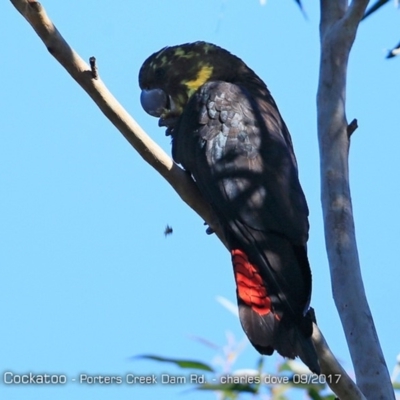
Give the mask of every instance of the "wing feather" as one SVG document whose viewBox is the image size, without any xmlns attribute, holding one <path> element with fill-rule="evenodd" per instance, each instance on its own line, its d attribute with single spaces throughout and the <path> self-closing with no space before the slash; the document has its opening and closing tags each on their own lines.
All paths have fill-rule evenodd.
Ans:
<svg viewBox="0 0 400 400">
<path fill-rule="evenodd" d="M 290 135 L 276 105 L 265 84 L 242 60 L 217 46 L 201 42 L 168 48 L 148 58 L 141 69 L 139 79 L 143 97 L 142 104 L 151 115 L 160 116 L 159 126 L 168 126 L 166 134 L 172 136 L 172 157 L 185 168 L 196 180 L 199 190 L 215 211 L 231 252 L 241 324 L 252 344 L 263 354 L 272 354 L 275 349 L 283 356 L 293 358 L 298 356 L 317 374 L 320 370 L 317 354 L 310 337 L 312 332 L 312 317 L 308 310 L 311 292 L 311 274 L 307 258 L 306 245 L 308 238 L 308 207 L 298 179 L 297 165 Z"/>
<path fill-rule="evenodd" d="M 263 98 L 252 96 L 246 88 L 231 83 L 218 81 L 207 83 L 193 96 L 177 124 L 173 136 L 173 154 L 176 161 L 180 163 L 192 174 L 205 198 L 211 203 L 225 228 L 232 247 L 238 245 L 244 247 L 254 263 L 260 267 L 260 272 L 268 286 L 275 309 L 283 314 L 285 310 L 293 316 L 302 317 L 308 308 L 311 290 L 311 277 L 305 248 L 308 237 L 308 208 L 298 178 L 298 173 L 289 133 L 272 98 L 267 96 Z"/>
</svg>

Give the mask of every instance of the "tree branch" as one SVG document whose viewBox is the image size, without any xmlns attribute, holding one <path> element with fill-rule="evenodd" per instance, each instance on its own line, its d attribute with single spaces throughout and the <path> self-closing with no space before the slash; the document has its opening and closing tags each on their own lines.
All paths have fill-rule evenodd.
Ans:
<svg viewBox="0 0 400 400">
<path fill-rule="evenodd" d="M 51 53 L 77 82 L 89 95 L 105 115 L 109 119 L 141 156 L 165 178 L 184 201 L 207 222 L 217 234 L 221 241 L 226 245 L 223 235 L 215 216 L 209 205 L 203 199 L 196 185 L 189 175 L 177 165 L 171 159 L 142 129 L 117 101 L 108 90 L 100 79 L 96 66 L 95 60 L 91 60 L 90 68 L 67 43 L 47 16 L 42 6 L 34 0 L 9 0 L 31 25 Z M 351 399 L 363 400 L 362 395 L 337 361 L 324 340 L 319 330 L 315 324 L 313 338 L 319 357 L 323 374 L 330 375 L 337 373 L 341 373 L 341 378 L 336 385 L 331 386 L 334 391 L 340 394 L 342 400 Z"/>
<path fill-rule="evenodd" d="M 347 134 L 349 138 L 351 138 L 350 137 L 358 127 L 358 123 L 357 119 L 353 119 L 347 127 Z"/>
<path fill-rule="evenodd" d="M 327 344 L 321 332 L 316 324 L 314 324 L 312 338 L 319 357 L 322 372 L 326 377 L 330 387 L 335 394 L 342 400 L 366 400 L 366 399 L 357 386 L 351 379 L 336 359 Z"/>
<path fill-rule="evenodd" d="M 319 85 L 317 97 L 318 111 L 318 130 L 321 166 L 321 196 L 324 219 L 326 245 L 330 267 L 333 295 L 342 323 L 355 370 L 357 383 L 367 399 L 395 399 L 389 375 L 382 352 L 366 297 L 362 280 L 357 248 L 349 183 L 348 159 L 350 139 L 345 111 L 347 66 L 349 54 L 356 35 L 358 26 L 369 0 L 353 0 L 350 7 L 341 15 L 331 0 L 321 0 L 321 23 L 320 27 L 321 45 L 321 59 Z"/>
<path fill-rule="evenodd" d="M 99 77 L 95 62 L 91 61 L 91 68 L 87 65 L 77 53 L 69 46 L 48 17 L 44 9 L 39 2 L 32 0 L 11 0 L 11 2 L 30 24 L 42 40 L 49 51 L 87 93 L 105 115 L 115 126 L 142 157 L 148 163 L 160 173 L 170 184 L 183 200 L 205 220 L 211 226 L 223 243 L 225 243 L 221 230 L 217 224 L 217 220 L 209 204 L 204 201 L 196 185 L 189 175 L 172 160 L 143 130 L 139 125 L 126 111 L 109 91 Z"/>
<path fill-rule="evenodd" d="M 333 1 L 329 0 L 321 0 L 321 9 L 320 26 L 320 30 L 326 32 L 333 21 L 339 20 L 345 14 L 347 5 L 347 0 L 337 0 Z"/>
<path fill-rule="evenodd" d="M 346 18 L 350 24 L 355 28 L 353 29 L 357 29 L 358 25 L 363 18 L 367 6 L 369 2 L 369 0 L 353 0 L 350 4 L 348 8 L 348 10 L 346 14 Z"/>
<path fill-rule="evenodd" d="M 99 78 L 98 73 L 97 65 L 96 63 L 96 59 L 93 55 L 89 60 L 92 76 L 92 78 L 97 80 Z"/>
</svg>

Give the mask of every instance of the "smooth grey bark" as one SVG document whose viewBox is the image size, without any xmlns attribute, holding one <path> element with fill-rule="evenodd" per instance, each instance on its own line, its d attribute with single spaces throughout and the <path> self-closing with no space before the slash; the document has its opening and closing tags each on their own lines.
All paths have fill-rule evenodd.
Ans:
<svg viewBox="0 0 400 400">
<path fill-rule="evenodd" d="M 354 367 L 357 384 L 367 399 L 394 399 L 394 393 L 365 293 L 361 273 L 356 241 L 349 182 L 349 171 L 348 160 L 351 132 L 348 126 L 345 112 L 347 67 L 349 55 L 360 22 L 369 0 L 353 0 L 349 5 L 347 0 L 321 0 L 321 21 L 320 25 L 321 55 L 319 84 L 317 98 L 321 178 L 321 196 L 324 219 L 326 245 L 330 268 L 333 296 L 340 316 Z"/>
</svg>

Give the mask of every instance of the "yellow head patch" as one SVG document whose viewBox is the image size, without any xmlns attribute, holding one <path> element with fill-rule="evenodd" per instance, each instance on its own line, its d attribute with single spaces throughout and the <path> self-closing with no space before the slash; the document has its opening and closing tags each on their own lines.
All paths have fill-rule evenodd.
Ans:
<svg viewBox="0 0 400 400">
<path fill-rule="evenodd" d="M 214 68 L 210 65 L 203 65 L 199 71 L 195 79 L 185 82 L 183 82 L 186 87 L 187 87 L 188 91 L 189 97 L 195 92 L 196 92 L 199 87 L 206 83 L 212 74 Z"/>
</svg>

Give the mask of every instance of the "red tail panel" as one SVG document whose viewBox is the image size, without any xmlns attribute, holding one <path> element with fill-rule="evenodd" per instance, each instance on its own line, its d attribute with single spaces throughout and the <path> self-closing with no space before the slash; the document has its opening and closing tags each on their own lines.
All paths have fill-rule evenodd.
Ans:
<svg viewBox="0 0 400 400">
<path fill-rule="evenodd" d="M 271 312 L 271 300 L 268 295 L 266 288 L 256 266 L 250 263 L 245 253 L 239 249 L 235 249 L 231 251 L 235 278 L 238 292 L 238 296 L 246 305 L 250 307 L 258 314 L 262 316 Z"/>
</svg>

